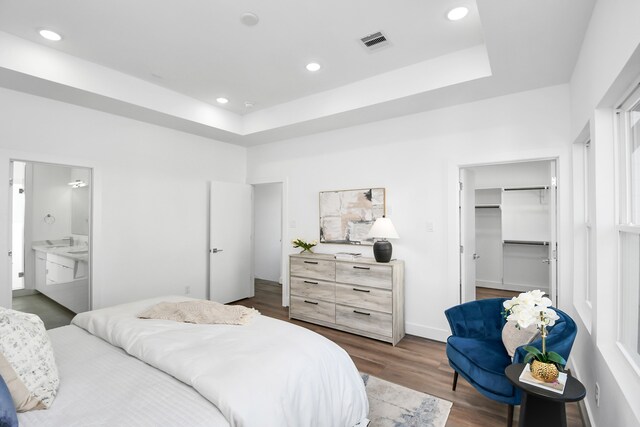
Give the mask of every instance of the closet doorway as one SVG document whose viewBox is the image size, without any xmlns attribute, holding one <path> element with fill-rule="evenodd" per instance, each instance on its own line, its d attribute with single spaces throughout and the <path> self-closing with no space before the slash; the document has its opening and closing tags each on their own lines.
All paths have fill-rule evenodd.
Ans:
<svg viewBox="0 0 640 427">
<path fill-rule="evenodd" d="M 556 304 L 557 290 L 557 257 L 556 160 L 544 160 L 466 167 L 460 169 L 461 189 L 460 195 L 461 253 L 461 302 L 492 297 L 511 297 L 525 291 L 537 289 L 545 291 Z"/>
</svg>

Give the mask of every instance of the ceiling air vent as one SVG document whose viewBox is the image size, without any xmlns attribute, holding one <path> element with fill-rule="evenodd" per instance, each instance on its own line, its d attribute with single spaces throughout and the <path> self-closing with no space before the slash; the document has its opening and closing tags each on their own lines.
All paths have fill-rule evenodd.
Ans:
<svg viewBox="0 0 640 427">
<path fill-rule="evenodd" d="M 368 50 L 372 50 L 381 48 L 388 45 L 389 43 L 386 37 L 381 32 L 377 32 L 366 36 L 360 39 L 361 41 Z"/>
</svg>

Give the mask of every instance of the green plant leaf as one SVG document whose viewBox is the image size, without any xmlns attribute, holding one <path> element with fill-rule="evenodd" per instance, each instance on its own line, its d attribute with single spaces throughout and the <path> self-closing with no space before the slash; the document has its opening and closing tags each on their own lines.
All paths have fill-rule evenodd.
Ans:
<svg viewBox="0 0 640 427">
<path fill-rule="evenodd" d="M 536 358 L 543 355 L 542 354 L 541 351 L 537 348 L 533 346 L 526 346 L 525 345 L 524 350 L 531 354 L 533 354 Z"/>
<path fill-rule="evenodd" d="M 567 362 L 566 361 L 562 356 L 555 352 L 551 351 L 549 351 L 548 353 L 547 351 L 547 356 L 548 360 L 554 363 L 563 367 L 565 366 Z"/>
</svg>

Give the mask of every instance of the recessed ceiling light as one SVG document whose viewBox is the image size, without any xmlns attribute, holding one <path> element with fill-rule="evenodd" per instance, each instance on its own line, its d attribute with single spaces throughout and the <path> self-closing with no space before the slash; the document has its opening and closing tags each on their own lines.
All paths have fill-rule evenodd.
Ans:
<svg viewBox="0 0 640 427">
<path fill-rule="evenodd" d="M 229 102 L 228 98 L 220 97 L 216 99 L 217 102 L 221 104 L 225 104 Z"/>
<path fill-rule="evenodd" d="M 249 12 L 248 12 L 241 15 L 241 21 L 244 25 L 249 26 L 254 26 L 259 22 L 259 18 L 256 14 Z"/>
<path fill-rule="evenodd" d="M 456 7 L 448 12 L 447 17 L 448 19 L 452 21 L 456 21 L 462 19 L 468 15 L 469 9 L 465 7 Z"/>
<path fill-rule="evenodd" d="M 44 38 L 51 41 L 59 41 L 62 39 L 61 35 L 51 30 L 45 29 L 41 29 L 40 31 L 39 29 L 39 34 Z"/>
<path fill-rule="evenodd" d="M 318 71 L 321 67 L 321 65 L 315 62 L 311 62 L 306 65 L 306 69 L 309 71 L 313 72 Z"/>
</svg>

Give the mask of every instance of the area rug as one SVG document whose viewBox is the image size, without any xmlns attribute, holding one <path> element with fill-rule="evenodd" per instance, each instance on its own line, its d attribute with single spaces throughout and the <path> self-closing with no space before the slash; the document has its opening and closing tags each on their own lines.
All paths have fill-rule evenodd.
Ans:
<svg viewBox="0 0 640 427">
<path fill-rule="evenodd" d="M 370 408 L 368 417 L 371 421 L 368 427 L 444 427 L 446 423 L 452 404 L 451 402 L 392 383 L 367 374 L 361 374 L 364 382 L 369 400 Z"/>
</svg>

